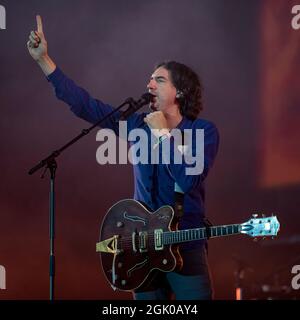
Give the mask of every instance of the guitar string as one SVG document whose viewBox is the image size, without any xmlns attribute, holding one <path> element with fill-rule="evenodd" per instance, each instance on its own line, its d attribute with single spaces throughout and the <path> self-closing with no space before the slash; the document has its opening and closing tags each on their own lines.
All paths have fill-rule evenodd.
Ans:
<svg viewBox="0 0 300 320">
<path fill-rule="evenodd" d="M 184 230 L 172 231 L 164 231 L 164 235 L 169 232 L 170 232 L 171 237 L 175 235 L 176 231 L 177 233 L 177 237 L 179 234 L 179 237 L 183 237 L 188 233 L 189 233 L 193 232 L 190 230 L 197 230 L 195 231 L 199 233 L 199 232 L 203 233 L 207 230 L 205 228 L 201 228 L 199 229 L 192 229 L 185 231 Z M 121 242 L 123 240 L 129 240 L 131 243 L 132 239 L 132 236 L 126 236 L 121 238 Z M 228 232 L 226 229 L 226 234 L 224 235 L 230 235 L 236 233 L 240 233 L 237 231 L 232 230 L 234 231 Z M 154 233 L 150 233 L 147 238 L 153 238 L 155 237 Z M 219 234 L 217 234 L 221 232 L 216 231 L 216 236 L 220 236 L 223 235 L 222 232 Z M 199 240 L 201 240 L 200 238 Z M 186 231 L 186 234 L 185 233 Z"/>
<path fill-rule="evenodd" d="M 208 238 L 205 233 L 206 229 L 202 227 L 197 229 L 180 230 L 168 230 L 164 231 L 164 236 L 166 233 L 170 233 L 169 237 L 167 236 L 164 237 L 165 242 L 164 244 L 166 245 L 186 242 L 198 240 L 203 240 Z M 226 225 L 209 227 L 214 229 L 217 234 L 209 237 L 239 234 L 240 232 L 239 228 L 241 224 L 233 224 L 229 225 Z M 132 236 L 120 237 L 120 241 L 122 248 L 127 249 L 132 248 L 133 245 Z M 155 245 L 155 240 L 154 242 L 155 234 L 151 233 L 147 235 L 147 243 L 151 242 L 151 244 Z M 196 234 L 191 234 L 193 230 L 197 232 L 197 233 L 201 232 L 201 238 L 193 238 Z M 187 234 L 191 239 L 183 239 Z M 135 240 L 136 244 L 140 244 L 139 243 L 138 239 Z M 225 228 L 226 230 L 225 234 L 223 234 Z M 231 230 L 228 230 L 230 226 Z M 170 241 L 171 239 L 171 243 L 167 243 Z"/>
<path fill-rule="evenodd" d="M 129 242 L 131 243 L 132 241 L 132 237 L 129 236 L 123 237 L 119 240 L 124 243 Z M 149 234 L 147 238 L 147 239 L 151 239 L 151 240 L 155 238 L 155 235 L 153 234 Z M 185 235 L 183 233 L 179 234 L 178 232 L 177 236 L 179 238 L 181 237 L 182 239 Z M 171 234 L 170 237 L 171 238 L 177 237 L 175 235 L 176 234 Z M 200 240 L 202 239 L 197 239 Z M 196 238 L 195 240 L 197 240 Z"/>
<path fill-rule="evenodd" d="M 191 236 L 192 231 L 188 230 L 186 232 L 183 230 L 178 230 L 178 231 L 166 231 L 165 230 L 164 235 L 169 232 L 170 232 L 170 237 L 179 236 L 179 237 L 183 237 L 187 234 L 192 237 L 195 236 L 192 234 Z M 225 234 L 218 232 L 218 230 L 217 229 L 216 236 L 229 235 L 231 235 L 235 233 L 240 233 L 237 231 L 231 230 L 231 232 L 230 233 L 227 229 Z M 132 236 L 126 236 L 121 238 L 121 241 L 125 242 L 128 240 L 130 243 L 132 240 Z M 196 231 L 197 233 L 202 232 L 200 233 L 205 233 L 205 228 L 199 228 L 201 229 L 196 229 Z M 155 237 L 154 233 L 150 233 L 147 238 L 150 239 Z M 177 232 L 176 236 L 175 234 Z M 190 229 L 193 230 L 195 229 Z M 201 237 L 202 239 L 202 234 Z M 200 238 L 199 240 L 201 240 Z"/>
<path fill-rule="evenodd" d="M 188 235 L 192 237 L 189 239 L 184 239 L 185 235 L 184 233 L 178 233 L 179 237 L 177 237 L 178 242 L 177 243 L 187 242 L 195 240 L 202 240 L 207 239 L 207 235 L 206 237 L 205 234 L 201 235 L 201 237 L 200 239 L 194 238 L 193 240 L 193 235 Z M 132 248 L 132 237 L 126 236 L 128 237 L 121 238 L 120 240 L 122 248 L 126 249 L 128 248 Z M 155 235 L 151 233 L 147 236 L 148 241 L 155 243 L 154 239 Z M 174 235 L 173 237 L 171 233 L 170 239 L 163 239 L 167 241 L 167 242 L 163 244 L 169 244 L 176 243 L 176 241 L 174 242 L 168 243 L 168 240 L 174 240 Z M 232 235 L 240 232 L 232 232 L 234 233 L 228 232 L 228 233 L 224 235 Z M 205 229 L 200 228 L 199 231 L 204 232 L 205 232 Z M 221 234 L 217 235 L 216 233 L 216 236 L 221 236 L 225 234 Z M 183 230 L 179 230 L 178 232 L 182 231 Z M 171 231 L 165 231 L 168 232 L 173 232 Z"/>
</svg>

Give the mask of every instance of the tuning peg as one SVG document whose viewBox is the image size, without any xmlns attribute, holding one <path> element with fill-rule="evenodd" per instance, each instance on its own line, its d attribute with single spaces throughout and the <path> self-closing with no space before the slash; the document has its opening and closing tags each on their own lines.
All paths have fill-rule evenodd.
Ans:
<svg viewBox="0 0 300 320">
<path fill-rule="evenodd" d="M 259 241 L 257 240 L 259 239 L 255 237 L 253 240 L 255 242 Z"/>
<path fill-rule="evenodd" d="M 266 215 L 264 214 L 262 214 L 263 219 Z"/>
<path fill-rule="evenodd" d="M 252 214 L 253 218 L 257 218 L 258 216 L 258 214 Z"/>
</svg>

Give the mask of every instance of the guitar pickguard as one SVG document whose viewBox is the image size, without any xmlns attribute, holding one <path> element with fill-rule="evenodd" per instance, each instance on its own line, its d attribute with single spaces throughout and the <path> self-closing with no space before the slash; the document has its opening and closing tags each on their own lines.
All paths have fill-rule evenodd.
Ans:
<svg viewBox="0 0 300 320">
<path fill-rule="evenodd" d="M 141 268 L 146 265 L 149 261 L 149 260 L 148 256 L 145 260 L 144 258 L 144 261 L 141 262 L 136 264 L 131 268 L 127 271 L 127 276 L 130 277 L 132 272 Z"/>
</svg>

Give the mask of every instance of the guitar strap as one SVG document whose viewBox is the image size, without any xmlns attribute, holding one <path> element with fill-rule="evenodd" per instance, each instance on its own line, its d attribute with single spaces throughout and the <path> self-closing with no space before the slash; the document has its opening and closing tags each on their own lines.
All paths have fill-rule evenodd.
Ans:
<svg viewBox="0 0 300 320">
<path fill-rule="evenodd" d="M 175 216 L 178 222 L 183 215 L 184 213 L 184 192 L 176 182 L 175 180 L 174 187 L 174 200 L 175 198 L 174 207 Z M 181 137 L 182 141 L 181 145 L 184 146 L 184 131 L 181 131 Z"/>
<path fill-rule="evenodd" d="M 184 193 L 177 183 L 175 181 L 174 191 L 175 189 L 175 201 L 174 206 L 175 216 L 178 220 L 183 216 L 184 212 Z M 211 232 L 210 227 L 214 226 L 213 225 L 211 221 L 207 218 L 206 217 L 203 221 L 204 226 L 206 230 L 206 235 L 208 240 L 209 239 L 211 235 Z"/>
<path fill-rule="evenodd" d="M 203 222 L 204 224 L 204 228 L 205 226 L 207 240 L 209 240 L 209 239 L 211 236 L 211 231 L 210 227 L 214 226 L 213 225 L 211 222 L 208 218 L 205 218 Z"/>
<path fill-rule="evenodd" d="M 184 192 L 176 182 L 175 182 L 174 186 L 174 190 L 175 196 L 174 195 L 175 200 L 174 207 L 175 216 L 179 222 L 179 219 L 183 216 L 184 212 Z M 213 225 L 209 219 L 207 218 L 206 217 L 203 221 L 204 228 L 205 226 L 207 241 L 211 236 L 211 229 L 210 229 Z M 184 147 L 184 133 L 185 132 L 181 131 L 182 135 L 182 144 Z"/>
</svg>

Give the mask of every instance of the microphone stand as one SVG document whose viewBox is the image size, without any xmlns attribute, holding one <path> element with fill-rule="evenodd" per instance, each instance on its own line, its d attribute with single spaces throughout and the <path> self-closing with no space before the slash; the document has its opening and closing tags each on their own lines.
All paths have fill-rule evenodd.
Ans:
<svg viewBox="0 0 300 320">
<path fill-rule="evenodd" d="M 44 171 L 41 177 L 43 179 L 48 169 L 50 172 L 50 182 L 49 205 L 49 225 L 50 247 L 49 269 L 50 283 L 50 293 L 49 297 L 50 301 L 54 301 L 55 267 L 54 241 L 55 237 L 55 181 L 57 165 L 56 158 L 66 149 L 85 136 L 89 134 L 92 130 L 114 114 L 118 111 L 125 105 L 130 105 L 125 112 L 124 110 L 124 114 L 134 109 L 134 111 L 138 109 L 138 104 L 132 98 L 128 98 L 121 105 L 105 116 L 93 125 L 87 129 L 83 129 L 82 132 L 70 141 L 60 148 L 52 152 L 49 156 L 42 160 L 28 171 L 28 174 L 31 175 L 40 169 L 44 167 Z M 124 120 L 127 116 L 122 117 Z"/>
</svg>

